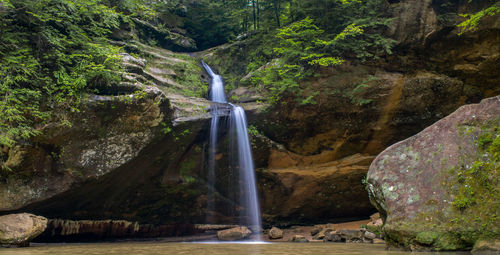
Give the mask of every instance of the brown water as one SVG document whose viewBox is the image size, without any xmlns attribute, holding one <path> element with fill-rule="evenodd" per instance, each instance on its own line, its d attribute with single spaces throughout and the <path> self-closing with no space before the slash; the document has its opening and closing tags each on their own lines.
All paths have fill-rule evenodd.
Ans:
<svg viewBox="0 0 500 255">
<path fill-rule="evenodd" d="M 228 243 L 160 243 L 114 243 L 92 244 L 50 245 L 46 245 L 23 248 L 0 249 L 0 255 L 99 255 L 103 254 L 110 255 L 164 255 L 171 254 L 180 255 L 184 254 L 195 255 L 229 254 L 230 255 L 256 255 L 260 254 L 279 255 L 291 254 L 302 255 L 319 255 L 323 254 L 336 255 L 408 255 L 412 254 L 417 255 L 465 255 L 470 253 L 458 252 L 451 252 L 431 253 L 423 252 L 415 253 L 395 251 L 385 251 L 385 245 L 361 244 L 323 243 L 268 243 L 262 244 Z"/>
</svg>

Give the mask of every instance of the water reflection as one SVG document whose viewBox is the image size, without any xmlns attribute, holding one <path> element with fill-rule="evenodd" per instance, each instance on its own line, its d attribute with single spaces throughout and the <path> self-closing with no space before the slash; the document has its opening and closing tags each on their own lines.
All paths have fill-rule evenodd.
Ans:
<svg viewBox="0 0 500 255">
<path fill-rule="evenodd" d="M 336 255 L 408 255 L 412 254 L 421 255 L 464 255 L 470 253 L 464 252 L 436 252 L 432 253 L 424 252 L 414 253 L 395 251 L 386 251 L 384 245 L 359 244 L 323 243 L 262 243 L 258 244 L 241 242 L 243 243 L 115 243 L 93 244 L 50 245 L 45 245 L 33 247 L 12 249 L 0 249 L 0 255 L 99 255 L 103 254 L 110 255 L 124 255 L 128 254 L 139 255 L 159 255 L 172 254 L 187 255 L 198 254 L 209 255 L 220 254 L 243 255 L 283 255 L 287 254 L 308 255 L 319 255 L 323 254 Z"/>
</svg>

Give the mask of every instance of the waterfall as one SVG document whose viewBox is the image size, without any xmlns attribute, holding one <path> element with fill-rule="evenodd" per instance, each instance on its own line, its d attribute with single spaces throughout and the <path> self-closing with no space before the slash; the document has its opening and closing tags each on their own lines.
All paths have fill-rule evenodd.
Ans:
<svg viewBox="0 0 500 255">
<path fill-rule="evenodd" d="M 214 73 L 212 69 L 204 62 L 202 60 L 202 64 L 207 72 L 211 77 L 210 87 L 209 100 L 219 103 L 227 103 L 225 96 L 224 87 L 223 81 L 221 76 Z"/>
<path fill-rule="evenodd" d="M 211 111 L 212 117 L 211 121 L 209 142 L 208 165 L 208 173 L 207 180 L 209 187 L 211 191 L 208 197 L 207 211 L 214 212 L 215 210 L 215 200 L 214 195 L 215 189 L 216 175 L 215 171 L 216 165 L 216 159 L 215 159 L 217 152 L 218 136 L 218 125 L 220 116 L 218 110 L 218 105 L 214 103 L 211 107 Z M 211 76 L 210 87 L 209 100 L 219 103 L 226 103 L 223 80 L 221 76 L 214 73 L 212 69 L 204 62 L 202 61 L 203 66 L 207 72 Z"/>
<path fill-rule="evenodd" d="M 254 164 L 248 134 L 246 117 L 243 108 L 239 106 L 231 104 L 231 113 L 230 118 L 231 128 L 234 132 L 238 150 L 238 161 L 240 181 L 242 185 L 240 188 L 242 194 L 241 199 L 246 210 L 247 225 L 251 226 L 252 230 L 260 231 L 261 223 L 261 219 L 260 210 L 257 192 Z"/>
<path fill-rule="evenodd" d="M 230 117 L 230 133 L 237 148 L 235 152 L 237 156 L 232 158 L 238 161 L 235 165 L 239 168 L 240 198 L 240 204 L 245 208 L 244 215 L 240 213 L 240 223 L 245 224 L 258 233 L 261 227 L 261 218 L 255 176 L 255 171 L 247 129 L 247 123 L 245 113 L 242 107 L 233 104 L 229 104 L 231 110 Z M 216 189 L 212 189 L 215 185 L 216 175 L 216 159 L 218 139 L 218 132 L 220 115 L 217 104 L 212 104 L 211 109 L 212 118 L 211 122 L 209 143 L 208 170 L 207 180 L 213 193 Z M 203 66 L 207 72 L 211 77 L 209 99 L 214 102 L 219 103 L 227 103 L 224 91 L 224 85 L 221 76 L 216 74 L 206 63 L 202 61 Z M 209 202 L 207 209 L 213 211 L 215 206 L 213 202 Z M 213 201 L 213 194 L 208 194 L 209 201 Z M 257 234 L 259 240 L 261 236 Z"/>
</svg>

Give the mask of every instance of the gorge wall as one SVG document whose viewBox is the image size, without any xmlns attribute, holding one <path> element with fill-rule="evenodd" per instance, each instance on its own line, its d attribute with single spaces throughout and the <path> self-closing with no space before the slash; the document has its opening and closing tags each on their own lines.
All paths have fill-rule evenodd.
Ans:
<svg viewBox="0 0 500 255">
<path fill-rule="evenodd" d="M 461 105 L 499 94 L 500 44 L 500 22 L 497 16 L 485 17 L 476 31 L 470 31 L 460 35 L 454 23 L 448 23 L 446 17 L 455 17 L 460 13 L 480 10 L 487 1 L 470 5 L 455 0 L 452 6 L 442 7 L 441 1 L 404 0 L 386 4 L 395 19 L 384 33 L 397 41 L 393 54 L 375 61 L 361 62 L 351 58 L 339 67 L 320 69 L 316 78 L 306 81 L 317 104 L 300 105 L 292 96 L 283 99 L 286 104 L 269 105 L 261 102 L 265 96 L 250 88 L 240 86 L 248 63 L 248 49 L 262 43 L 257 35 L 197 54 L 235 85 L 233 101 L 245 107 L 252 130 L 251 135 L 263 215 L 266 224 L 301 224 L 334 221 L 340 218 L 369 216 L 374 211 L 362 181 L 376 155 L 392 144 L 411 136 L 457 109 Z M 54 123 L 41 128 L 42 134 L 14 148 L 2 151 L 11 172 L 2 175 L 0 182 L 0 212 L 27 211 L 53 219 L 90 220 L 118 219 L 150 224 L 203 223 L 207 213 L 216 214 L 217 223 L 234 223 L 234 218 L 225 211 L 236 206 L 221 190 L 216 199 L 221 208 L 216 212 L 205 212 L 207 188 L 205 169 L 209 119 L 207 107 L 211 104 L 205 99 L 207 76 L 202 73 L 196 58 L 143 44 L 117 32 L 116 43 L 122 45 L 128 53 L 123 55 L 124 82 L 120 88 L 111 88 L 108 94 L 88 96 L 79 113 L 63 113 L 73 125 L 69 128 Z M 347 96 L 360 83 L 368 85 L 359 95 Z M 188 49 L 190 40 L 181 40 Z M 225 159 L 222 152 L 216 158 Z"/>
</svg>

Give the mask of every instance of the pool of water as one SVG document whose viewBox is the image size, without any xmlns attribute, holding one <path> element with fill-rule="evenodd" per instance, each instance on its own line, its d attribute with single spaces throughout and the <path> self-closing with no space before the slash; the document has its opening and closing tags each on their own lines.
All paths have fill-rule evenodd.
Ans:
<svg viewBox="0 0 500 255">
<path fill-rule="evenodd" d="M 162 243 L 158 242 L 154 243 L 130 243 L 75 244 L 43 245 L 36 245 L 32 247 L 18 248 L 0 249 L 0 255 L 95 255 L 99 254 L 114 255 L 123 255 L 127 254 L 138 255 L 160 255 L 171 254 L 180 255 L 184 254 L 209 255 L 215 254 L 244 255 L 262 254 L 277 255 L 293 254 L 300 255 L 318 255 L 322 254 L 337 255 L 407 255 L 411 254 L 422 255 L 465 255 L 470 253 L 464 252 L 421 252 L 415 253 L 396 251 L 387 251 L 384 245 L 362 244 L 328 243 L 262 243 L 258 244 L 246 243 Z"/>
</svg>

